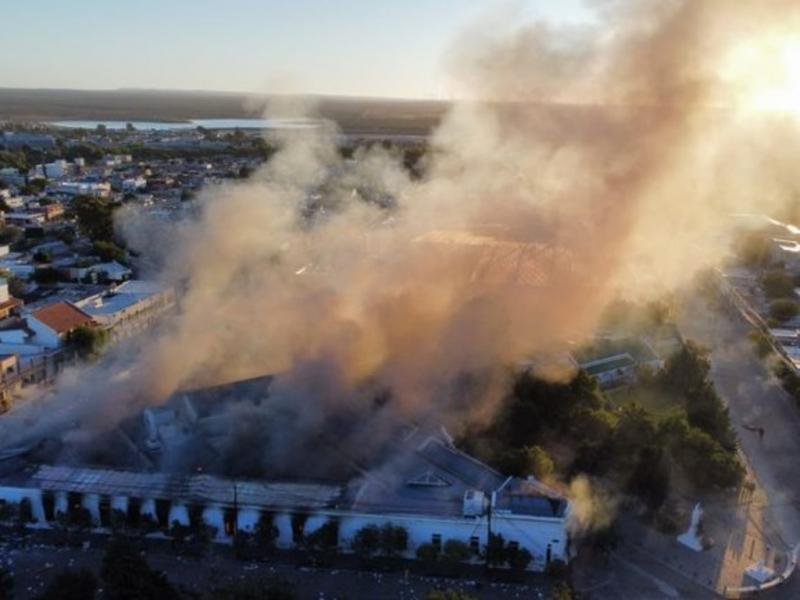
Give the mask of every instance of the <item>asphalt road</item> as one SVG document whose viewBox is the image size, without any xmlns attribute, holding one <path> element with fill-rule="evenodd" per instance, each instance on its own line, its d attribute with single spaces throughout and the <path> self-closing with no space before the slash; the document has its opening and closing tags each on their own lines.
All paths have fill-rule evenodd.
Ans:
<svg viewBox="0 0 800 600">
<path fill-rule="evenodd" d="M 164 572 L 172 583 L 196 598 L 207 598 L 211 591 L 247 579 L 275 579 L 287 582 L 301 600 L 376 600 L 380 599 L 421 600 L 433 589 L 455 589 L 462 590 L 481 600 L 543 600 L 549 596 L 548 582 L 516 584 L 465 578 L 455 579 L 417 575 L 406 572 L 375 572 L 344 568 L 315 568 L 292 563 L 279 557 L 263 562 L 237 560 L 224 550 L 214 551 L 198 558 L 178 555 L 168 547 L 154 546 L 147 551 L 146 559 L 151 567 Z M 84 547 L 61 546 L 46 542 L 43 535 L 32 533 L 24 535 L 2 531 L 0 535 L 0 563 L 12 571 L 15 579 L 14 600 L 28 600 L 36 598 L 44 589 L 52 577 L 62 570 L 86 568 L 98 575 L 109 537 L 96 535 L 87 536 Z M 104 597 L 100 580 L 97 600 Z"/>
</svg>

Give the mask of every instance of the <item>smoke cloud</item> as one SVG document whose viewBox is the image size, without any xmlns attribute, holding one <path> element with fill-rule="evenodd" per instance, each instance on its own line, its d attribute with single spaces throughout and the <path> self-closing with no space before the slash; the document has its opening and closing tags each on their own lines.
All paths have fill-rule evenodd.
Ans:
<svg viewBox="0 0 800 600">
<path fill-rule="evenodd" d="M 447 57 L 463 101 L 455 103 L 433 135 L 424 177 L 411 179 L 394 152 L 380 148 L 359 151 L 351 161 L 338 154 L 336 127 L 281 131 L 270 138 L 280 149 L 248 182 L 211 187 L 199 196 L 197 214 L 183 223 L 155 226 L 145 215 L 121 214 L 120 229 L 160 279 L 180 289 L 180 314 L 134 348 L 120 349 L 93 367 L 65 377 L 54 400 L 45 404 L 49 423 L 78 419 L 90 429 L 110 426 L 145 405 L 162 401 L 174 391 L 269 373 L 278 374 L 268 410 L 292 415 L 290 421 L 305 431 L 317 431 L 337 411 L 419 420 L 431 415 L 454 424 L 487 416 L 505 389 L 504 367 L 591 335 L 604 306 L 617 295 L 646 299 L 688 282 L 701 268 L 718 263 L 729 249 L 722 243 L 732 212 L 773 211 L 800 189 L 798 112 L 781 112 L 780 98 L 800 98 L 796 57 L 800 5 L 791 0 L 635 0 L 596 2 L 597 23 L 567 30 L 503 15 L 463 34 Z M 313 116 L 313 106 L 272 106 L 269 114 Z M 282 432 L 273 432 L 273 448 L 293 444 Z M 479 384 L 460 385 L 468 375 L 479 375 Z"/>
</svg>

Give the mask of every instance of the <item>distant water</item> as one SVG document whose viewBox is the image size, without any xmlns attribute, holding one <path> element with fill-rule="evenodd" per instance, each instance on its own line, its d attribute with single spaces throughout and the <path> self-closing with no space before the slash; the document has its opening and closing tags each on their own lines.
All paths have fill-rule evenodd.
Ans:
<svg viewBox="0 0 800 600">
<path fill-rule="evenodd" d="M 237 119 L 199 119 L 182 122 L 134 121 L 110 120 L 70 120 L 54 121 L 49 124 L 60 127 L 88 129 L 96 129 L 98 125 L 104 125 L 109 130 L 124 130 L 129 122 L 137 130 L 153 130 L 162 131 L 191 129 L 201 126 L 208 129 L 297 129 L 312 128 L 318 126 L 319 122 L 311 119 L 275 119 L 239 118 Z"/>
</svg>

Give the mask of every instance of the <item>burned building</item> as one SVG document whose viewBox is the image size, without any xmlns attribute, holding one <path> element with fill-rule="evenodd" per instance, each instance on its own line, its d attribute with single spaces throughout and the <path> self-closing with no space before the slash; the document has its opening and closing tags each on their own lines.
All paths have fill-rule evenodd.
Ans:
<svg viewBox="0 0 800 600">
<path fill-rule="evenodd" d="M 238 536 L 252 534 L 268 518 L 278 548 L 295 548 L 324 526 L 335 532 L 335 548 L 348 552 L 359 529 L 391 524 L 407 532 L 405 555 L 412 558 L 423 543 L 441 547 L 450 539 L 469 545 L 477 562 L 492 535 L 501 535 L 510 547 L 525 548 L 533 557 L 527 568 L 541 571 L 551 560 L 568 560 L 569 547 L 567 524 L 571 506 L 566 498 L 532 478 L 506 477 L 457 448 L 444 428 L 403 424 L 370 436 L 343 415 L 316 429 L 287 451 L 299 454 L 294 461 L 270 454 L 268 441 L 252 434 L 271 435 L 257 418 L 264 417 L 283 429 L 290 428 L 291 418 L 268 410 L 271 378 L 260 378 L 176 395 L 162 406 L 146 410 L 96 439 L 56 442 L 52 440 L 0 450 L 0 504 L 23 511 L 30 527 L 48 527 L 73 522 L 78 514 L 86 527 L 109 532 L 120 526 L 167 533 L 179 526 L 192 529 L 203 525 L 217 543 L 231 543 Z M 252 431 L 242 433 L 242 421 L 256 424 Z"/>
</svg>

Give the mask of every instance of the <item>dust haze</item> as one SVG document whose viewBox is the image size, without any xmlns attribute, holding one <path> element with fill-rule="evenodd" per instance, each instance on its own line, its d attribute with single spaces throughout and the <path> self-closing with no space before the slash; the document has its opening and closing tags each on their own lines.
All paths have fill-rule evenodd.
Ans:
<svg viewBox="0 0 800 600">
<path fill-rule="evenodd" d="M 278 375 L 266 410 L 288 412 L 297 431 L 315 432 L 340 410 L 411 420 L 436 419 L 454 427 L 488 416 L 507 389 L 509 366 L 590 336 L 604 307 L 614 297 L 649 298 L 688 282 L 700 269 L 718 263 L 729 249 L 724 242 L 731 212 L 770 212 L 800 190 L 798 116 L 776 101 L 800 90 L 799 62 L 790 60 L 798 43 L 800 4 L 787 0 L 596 1 L 597 23 L 568 29 L 524 21 L 512 12 L 489 18 L 457 39 L 445 60 L 461 97 L 433 135 L 422 179 L 410 178 L 398 154 L 380 147 L 359 150 L 353 160 L 341 159 L 334 125 L 271 136 L 280 150 L 246 182 L 208 188 L 198 197 L 196 215 L 178 225 L 155 224 L 145 215 L 119 212 L 117 227 L 156 277 L 180 290 L 179 314 L 133 347 L 116 349 L 96 365 L 64 375 L 53 398 L 27 408 L 48 414 L 34 430 L 44 432 L 76 420 L 84 426 L 71 436 L 110 427 L 148 404 L 160 403 L 175 391 L 270 373 Z M 269 116 L 314 115 L 314 105 L 269 106 Z M 284 418 L 271 441 L 284 449 L 303 435 L 286 436 Z M 763 63 L 764 71 L 756 80 L 750 75 Z"/>
</svg>

